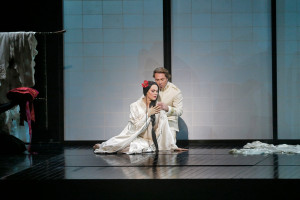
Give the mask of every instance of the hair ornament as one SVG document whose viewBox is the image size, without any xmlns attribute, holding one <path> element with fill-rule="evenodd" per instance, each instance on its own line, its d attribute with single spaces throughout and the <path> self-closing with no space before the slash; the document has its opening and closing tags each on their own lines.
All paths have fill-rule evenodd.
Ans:
<svg viewBox="0 0 300 200">
<path fill-rule="evenodd" d="M 149 84 L 147 80 L 144 80 L 144 83 L 141 84 L 143 88 L 145 88 L 149 86 Z"/>
</svg>

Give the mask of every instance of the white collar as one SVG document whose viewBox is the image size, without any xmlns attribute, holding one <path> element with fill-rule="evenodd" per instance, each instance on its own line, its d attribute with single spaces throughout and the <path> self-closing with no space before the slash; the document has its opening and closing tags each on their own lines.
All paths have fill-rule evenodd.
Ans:
<svg viewBox="0 0 300 200">
<path fill-rule="evenodd" d="M 165 87 L 159 91 L 163 91 L 162 92 L 166 90 L 166 88 L 167 90 L 170 84 L 169 85 L 169 81 L 168 81 Z"/>
</svg>

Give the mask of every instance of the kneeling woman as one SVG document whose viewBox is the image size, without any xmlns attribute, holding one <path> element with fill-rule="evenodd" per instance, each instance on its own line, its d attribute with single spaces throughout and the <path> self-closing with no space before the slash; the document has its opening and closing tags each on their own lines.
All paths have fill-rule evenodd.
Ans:
<svg viewBox="0 0 300 200">
<path fill-rule="evenodd" d="M 187 151 L 187 149 L 179 148 L 176 145 L 169 126 L 167 116 L 165 111 L 161 110 L 159 106 L 156 105 L 159 92 L 158 86 L 154 81 L 146 81 L 142 84 L 144 96 L 139 99 L 135 102 L 130 105 L 130 119 L 127 125 L 119 135 L 115 136 L 108 140 L 100 144 L 95 144 L 93 148 L 94 148 L 94 153 L 115 153 L 119 152 L 123 153 L 132 154 L 138 153 L 169 150 L 178 151 Z"/>
</svg>

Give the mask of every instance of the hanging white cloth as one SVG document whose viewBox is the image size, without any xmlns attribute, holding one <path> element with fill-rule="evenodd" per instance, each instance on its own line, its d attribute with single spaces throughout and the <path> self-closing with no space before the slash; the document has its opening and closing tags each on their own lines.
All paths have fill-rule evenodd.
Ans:
<svg viewBox="0 0 300 200">
<path fill-rule="evenodd" d="M 2 79 L 6 79 L 6 70 L 9 65 L 10 50 L 9 39 L 9 34 L 5 32 L 6 33 L 0 33 L 0 80 Z M 0 82 L 0 87 L 1 85 L 1 80 Z"/>
<path fill-rule="evenodd" d="M 37 43 L 35 36 L 35 32 L 1 32 L 0 35 L 0 79 L 10 79 L 13 77 L 8 77 L 7 70 L 9 66 L 16 70 L 18 73 L 18 77 L 21 84 L 20 86 L 31 87 L 35 85 L 34 76 L 34 72 L 35 60 L 34 62 L 35 56 L 39 53 L 36 49 Z"/>
<path fill-rule="evenodd" d="M 6 96 L 8 91 L 15 88 L 22 87 L 32 87 L 35 85 L 34 72 L 35 62 L 35 58 L 38 53 L 36 49 L 37 45 L 37 41 L 35 36 L 35 32 L 21 32 L 0 32 L 0 104 L 3 104 L 9 102 Z M 17 136 L 25 142 L 27 142 L 29 137 L 27 129 L 17 123 L 18 119 L 18 114 L 19 106 L 17 105 L 9 111 L 0 114 L 0 131 L 2 132 L 11 134 Z"/>
</svg>

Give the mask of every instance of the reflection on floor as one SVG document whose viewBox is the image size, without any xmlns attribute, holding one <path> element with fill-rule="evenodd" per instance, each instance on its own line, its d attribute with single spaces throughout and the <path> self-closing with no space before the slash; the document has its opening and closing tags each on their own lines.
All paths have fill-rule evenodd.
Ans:
<svg viewBox="0 0 300 200">
<path fill-rule="evenodd" d="M 93 154 L 92 145 L 74 145 L 40 144 L 31 147 L 35 154 L 9 155 L 1 155 L 0 164 L 1 188 L 11 189 L 17 187 L 19 192 L 23 189 L 27 191 L 34 189 L 37 198 L 39 193 L 46 192 L 49 198 L 63 197 L 64 199 L 71 198 L 89 197 L 94 198 L 98 197 L 113 198 L 129 198 L 139 195 L 147 194 L 146 199 L 153 199 L 159 197 L 181 199 L 185 197 L 211 199 L 215 198 L 236 199 L 243 195 L 243 199 L 248 198 L 259 198 L 265 193 L 268 197 L 282 195 L 289 195 L 293 192 L 281 193 L 285 188 L 290 190 L 299 183 L 300 173 L 300 155 L 254 155 L 250 156 L 238 155 L 233 155 L 228 152 L 233 148 L 239 148 L 241 146 L 197 144 L 185 146 L 190 151 L 181 153 L 171 152 L 148 153 L 135 155 L 119 154 Z M 270 186 L 270 192 L 267 191 Z"/>
</svg>

